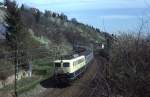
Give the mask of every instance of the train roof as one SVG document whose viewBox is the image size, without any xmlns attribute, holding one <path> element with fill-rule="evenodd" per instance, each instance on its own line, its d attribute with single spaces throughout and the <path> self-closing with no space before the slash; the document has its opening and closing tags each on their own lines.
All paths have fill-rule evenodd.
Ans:
<svg viewBox="0 0 150 97">
<path fill-rule="evenodd" d="M 80 56 L 86 56 L 92 52 L 90 50 L 86 50 L 86 51 L 74 54 L 66 55 L 65 55 L 61 57 L 59 57 L 61 58 L 57 60 L 70 60 L 76 58 Z"/>
<path fill-rule="evenodd" d="M 53 61 L 55 62 L 59 62 L 61 61 L 65 62 L 77 60 L 84 57 L 85 56 L 80 55 L 82 56 L 68 58 L 69 59 L 65 58 L 63 59 L 64 58 L 57 60 Z"/>
</svg>

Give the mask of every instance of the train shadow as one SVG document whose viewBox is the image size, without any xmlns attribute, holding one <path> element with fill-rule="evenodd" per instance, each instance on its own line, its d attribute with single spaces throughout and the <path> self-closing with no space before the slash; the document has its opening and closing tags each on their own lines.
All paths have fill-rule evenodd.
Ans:
<svg viewBox="0 0 150 97">
<path fill-rule="evenodd" d="M 58 83 L 55 79 L 53 75 L 52 77 L 51 77 L 40 82 L 40 85 L 45 88 L 65 88 L 69 86 L 71 85 L 68 83 L 64 83 L 60 82 Z"/>
</svg>

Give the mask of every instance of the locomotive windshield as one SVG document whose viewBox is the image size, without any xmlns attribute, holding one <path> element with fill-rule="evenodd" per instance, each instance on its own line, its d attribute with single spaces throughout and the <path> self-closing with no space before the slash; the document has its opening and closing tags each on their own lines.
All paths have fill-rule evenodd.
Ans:
<svg viewBox="0 0 150 97">
<path fill-rule="evenodd" d="M 63 67 L 69 67 L 69 63 L 63 63 Z"/>
<path fill-rule="evenodd" d="M 55 63 L 55 67 L 61 67 L 61 63 Z"/>
</svg>

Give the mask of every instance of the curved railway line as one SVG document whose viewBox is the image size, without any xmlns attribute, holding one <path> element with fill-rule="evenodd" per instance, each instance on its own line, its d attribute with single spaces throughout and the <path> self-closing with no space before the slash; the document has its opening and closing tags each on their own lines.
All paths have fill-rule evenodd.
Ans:
<svg viewBox="0 0 150 97">
<path fill-rule="evenodd" d="M 77 97 L 109 97 L 108 93 L 109 94 L 107 91 L 108 87 L 106 83 L 106 81 L 102 74 L 103 68 L 104 70 L 103 65 L 105 65 L 106 61 L 104 60 L 106 59 L 100 58 L 102 60 L 100 60 L 97 58 L 96 60 L 97 70 L 95 74 L 89 83 L 91 84 L 89 86 L 90 88 L 83 89 L 85 90 Z"/>
<path fill-rule="evenodd" d="M 83 77 L 79 77 L 77 81 L 76 79 L 70 86 L 62 87 L 52 87 L 45 89 L 47 90 L 35 96 L 36 97 L 109 97 L 108 92 L 108 87 L 102 74 L 102 72 L 104 68 L 105 67 L 103 67 L 106 62 L 105 59 L 104 59 L 100 57 L 96 57 L 93 61 L 89 66 L 87 69 L 87 70 L 84 74 L 80 75 Z"/>
</svg>

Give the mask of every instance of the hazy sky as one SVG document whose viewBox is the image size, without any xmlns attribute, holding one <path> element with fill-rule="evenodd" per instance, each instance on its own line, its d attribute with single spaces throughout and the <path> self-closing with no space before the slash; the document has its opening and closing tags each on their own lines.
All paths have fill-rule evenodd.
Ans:
<svg viewBox="0 0 150 97">
<path fill-rule="evenodd" d="M 145 1 L 147 0 L 17 0 L 18 3 L 21 4 L 23 3 L 29 5 L 29 6 L 38 8 L 43 11 L 46 9 L 47 10 L 52 10 L 52 11 L 61 13 L 62 12 L 68 16 L 69 18 L 69 19 L 74 17 L 80 22 L 82 22 L 88 24 L 106 31 L 112 32 L 125 31 L 133 31 L 137 29 L 138 24 L 140 24 L 141 20 L 140 18 L 149 14 L 150 12 L 150 2 L 149 0 Z"/>
</svg>

